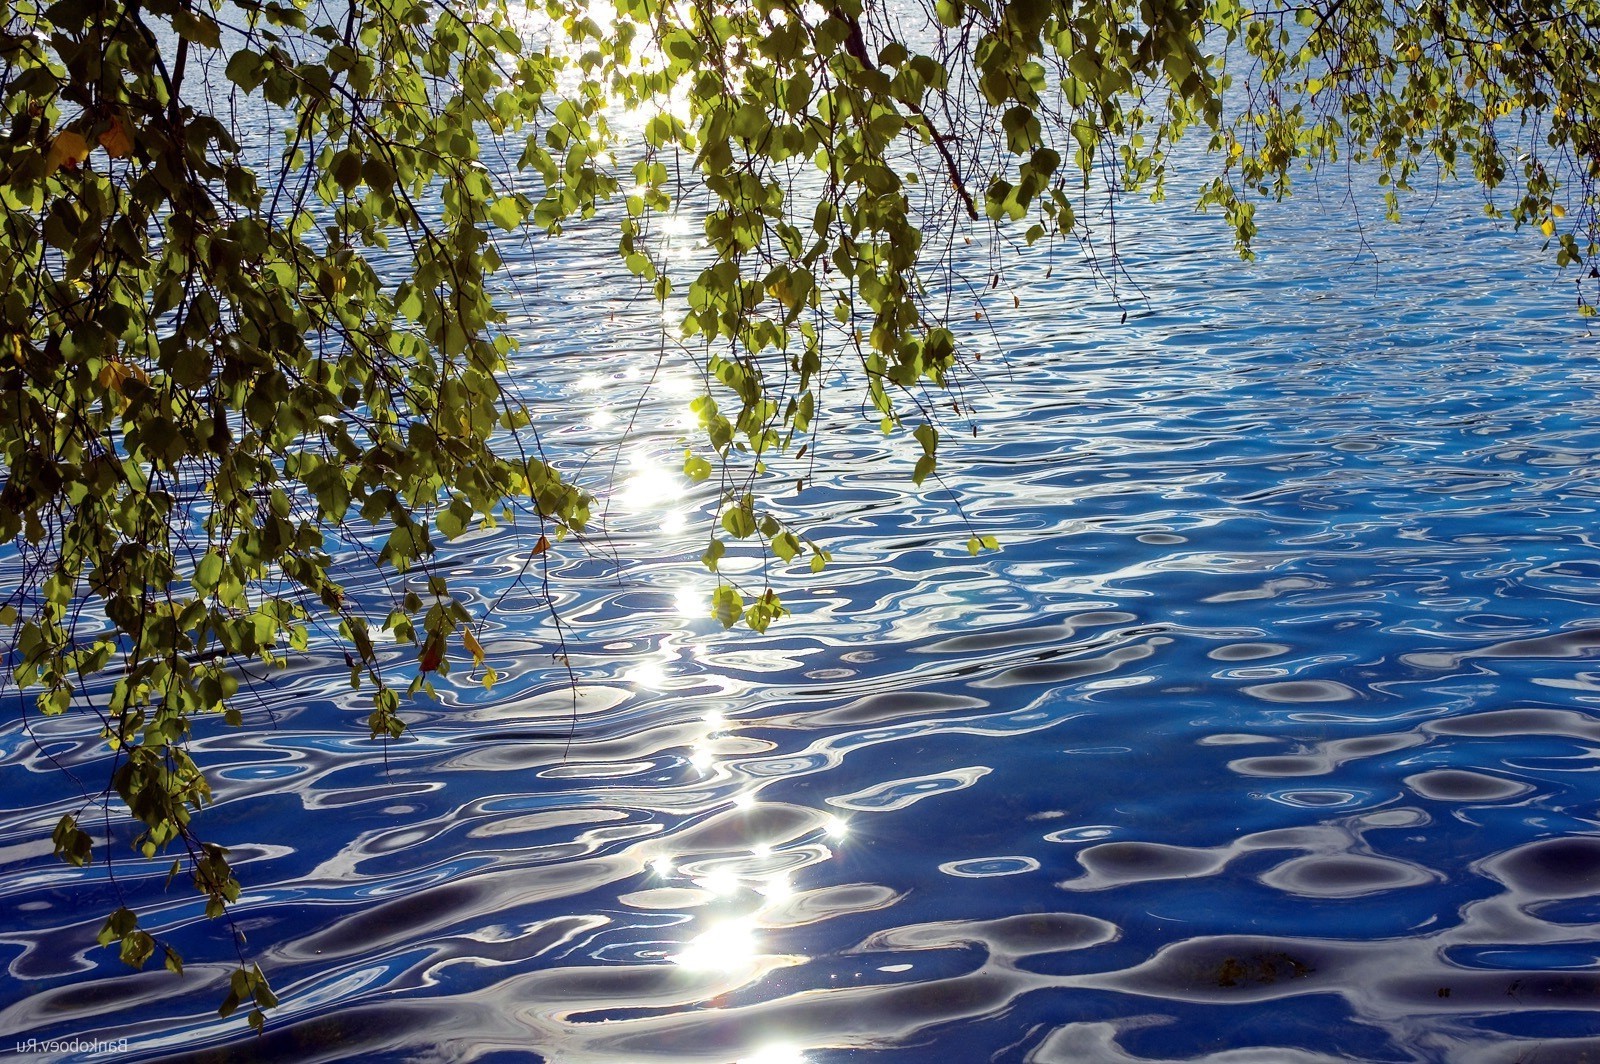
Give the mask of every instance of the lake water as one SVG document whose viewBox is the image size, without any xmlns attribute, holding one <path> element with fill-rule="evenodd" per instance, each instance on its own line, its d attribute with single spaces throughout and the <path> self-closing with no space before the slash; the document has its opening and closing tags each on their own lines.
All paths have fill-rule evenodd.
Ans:
<svg viewBox="0 0 1600 1064">
<path fill-rule="evenodd" d="M 1172 205 L 1126 207 L 1119 217 L 1122 281 L 1095 282 L 1076 252 L 1014 254 L 981 322 L 957 303 L 981 362 L 942 453 L 945 486 L 911 490 L 912 444 L 882 437 L 845 404 L 815 455 L 814 486 L 781 502 L 836 553 L 822 577 L 782 579 L 795 615 L 762 637 L 701 620 L 708 497 L 632 468 L 672 454 L 688 378 L 628 285 L 600 276 L 601 235 L 524 244 L 507 267 L 525 357 L 517 375 L 551 454 L 592 457 L 582 479 L 611 498 L 605 539 L 530 559 L 531 535 L 503 529 L 457 540 L 447 566 L 484 626 L 493 690 L 459 665 L 439 702 L 411 706 L 409 736 L 385 748 L 365 738 L 365 704 L 332 651 L 256 681 L 246 730 L 206 726 L 195 746 L 218 791 L 202 832 L 231 848 L 246 893 L 228 922 L 205 920 L 187 888 L 126 854 L 127 826 L 109 823 L 115 873 L 69 870 L 49 857 L 49 829 L 78 793 L 49 760 L 60 758 L 97 790 L 93 740 L 57 721 L 0 727 L 1 1050 L 48 1038 L 80 1041 L 42 1059 L 119 1060 L 822 1062 L 1569 1062 L 1600 1057 L 1600 346 L 1572 312 L 1571 278 L 1547 269 L 1536 239 L 1482 220 L 1474 193 L 1445 191 L 1395 228 L 1337 184 L 1306 184 L 1292 203 L 1265 210 L 1259 262 L 1239 264 L 1220 222 Z M 187 957 L 188 974 L 130 973 L 92 938 L 118 892 Z M 238 931 L 284 1001 L 261 1038 L 215 1015 Z M 380 604 L 385 586 L 349 555 L 352 598 Z M 565 623 L 571 681 L 540 588 L 546 574 Z M 998 536 L 1002 551 L 969 557 L 971 532 Z"/>
</svg>

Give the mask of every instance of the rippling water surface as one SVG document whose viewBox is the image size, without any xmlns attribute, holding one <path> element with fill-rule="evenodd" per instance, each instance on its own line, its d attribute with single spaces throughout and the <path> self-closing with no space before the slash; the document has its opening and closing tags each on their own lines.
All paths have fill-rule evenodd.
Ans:
<svg viewBox="0 0 1600 1064">
<path fill-rule="evenodd" d="M 530 396 L 547 449 L 574 455 L 631 427 L 631 441 L 590 461 L 585 482 L 613 492 L 606 541 L 563 553 L 547 575 L 567 624 L 573 694 L 526 536 L 500 529 L 454 543 L 448 569 L 488 621 L 481 637 L 501 681 L 488 692 L 460 667 L 439 702 L 413 705 L 409 736 L 385 749 L 365 738 L 365 704 L 331 654 L 257 680 L 250 728 L 207 727 L 196 745 L 217 786 L 204 831 L 232 849 L 246 893 L 228 923 L 205 920 L 188 891 L 128 859 L 79 873 L 50 858 L 49 828 L 79 793 L 55 763 L 98 790 L 95 743 L 55 721 L 0 728 L 3 1038 L 127 1039 L 123 1059 L 663 1062 L 1001 1061 L 1298 1064 L 1339 1061 L 1562 1062 L 1600 1058 L 1600 483 L 1600 349 L 1571 313 L 1569 281 L 1546 269 L 1533 241 L 1480 220 L 1473 195 L 1447 193 L 1399 227 L 1360 226 L 1343 189 L 1310 188 L 1267 215 L 1261 261 L 1239 265 L 1219 221 L 1147 205 L 1119 217 L 1124 276 L 1115 295 L 1070 254 L 1018 256 L 971 336 L 985 357 L 944 451 L 945 486 L 911 491 L 912 451 L 842 411 L 794 513 L 835 548 L 836 564 L 788 592 L 796 615 L 762 638 L 697 619 L 707 500 L 631 474 L 632 463 L 674 453 L 675 367 L 659 363 L 649 304 L 593 280 L 596 243 L 532 243 L 513 263 Z M 128 973 L 92 936 L 121 898 L 186 954 L 188 974 Z M 283 998 L 262 1039 L 215 1015 L 237 932 Z M 379 603 L 388 590 L 351 557 L 350 594 Z M 1000 537 L 1002 552 L 968 557 L 972 530 Z M 127 826 L 110 821 L 111 850 L 126 854 Z M 662 401 L 635 403 L 652 375 Z"/>
</svg>

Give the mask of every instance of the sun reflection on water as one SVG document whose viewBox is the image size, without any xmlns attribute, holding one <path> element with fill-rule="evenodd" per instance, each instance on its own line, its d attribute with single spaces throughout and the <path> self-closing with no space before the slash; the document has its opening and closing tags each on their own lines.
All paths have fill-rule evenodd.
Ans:
<svg viewBox="0 0 1600 1064">
<path fill-rule="evenodd" d="M 708 614 L 708 596 L 705 591 L 694 587 L 681 587 L 676 592 L 674 602 L 675 612 L 680 616 L 686 618 L 696 618 Z"/>
<path fill-rule="evenodd" d="M 689 941 L 683 951 L 670 957 L 672 961 L 687 969 L 699 971 L 733 972 L 750 966 L 758 955 L 758 944 L 753 923 L 748 917 L 718 922 Z"/>
<path fill-rule="evenodd" d="M 777 1044 L 761 1048 L 752 1055 L 740 1058 L 736 1064 L 808 1064 L 808 1059 L 801 1050 L 782 1044 Z"/>
</svg>

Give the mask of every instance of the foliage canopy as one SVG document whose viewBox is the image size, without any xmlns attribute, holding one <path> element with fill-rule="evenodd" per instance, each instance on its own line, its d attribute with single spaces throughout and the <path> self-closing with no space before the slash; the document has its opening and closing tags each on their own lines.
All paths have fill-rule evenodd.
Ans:
<svg viewBox="0 0 1600 1064">
<path fill-rule="evenodd" d="M 532 517 L 537 555 L 588 529 L 593 498 L 538 451 L 540 415 L 502 387 L 515 350 L 496 299 L 497 234 L 611 225 L 621 264 L 660 300 L 698 350 L 704 382 L 681 474 L 720 483 L 722 504 L 703 559 L 713 571 L 730 547 L 821 568 L 827 552 L 765 511 L 766 460 L 808 442 L 823 404 L 823 365 L 847 358 L 861 393 L 827 401 L 869 404 L 887 431 L 910 430 L 921 449 L 917 482 L 936 471 L 940 433 L 925 398 L 962 367 L 958 340 L 938 314 L 939 235 L 968 224 L 1010 226 L 1026 242 L 1090 238 L 1096 197 L 1163 194 L 1174 141 L 1199 137 L 1212 163 L 1197 206 L 1223 212 L 1248 255 L 1258 200 L 1287 194 L 1297 174 L 1341 158 L 1368 160 L 1395 213 L 1421 178 L 1463 170 L 1487 190 L 1486 209 L 1538 232 L 1579 281 L 1579 310 L 1592 310 L 1600 133 L 1600 4 L 1593 0 L 914 0 L 552 0 L 525 10 L 506 0 L 9 0 L 0 30 L 0 404 L 0 532 L 25 574 L 0 606 L 24 713 L 79 714 L 115 753 L 111 786 L 141 827 L 136 846 L 149 858 L 169 848 L 216 915 L 240 892 L 225 853 L 190 825 L 212 792 L 185 747 L 195 716 L 244 723 L 235 662 L 280 660 L 336 626 L 354 682 L 371 687 L 373 736 L 402 733 L 400 671 L 414 694 L 464 656 L 483 661 L 467 614 L 429 563 L 437 544 L 481 522 Z M 429 594 L 401 590 L 381 609 L 349 601 L 331 572 L 330 535 L 373 536 L 381 567 L 422 572 Z M 706 255 L 687 269 L 660 255 L 655 227 L 690 198 L 703 208 Z M 713 615 L 760 630 L 784 612 L 776 593 L 719 577 Z M 101 933 L 135 967 L 165 949 L 121 907 Z M 239 968 L 222 1011 L 247 1003 L 255 1026 L 273 997 L 258 969 Z M 54 829 L 57 854 L 77 866 L 92 860 L 92 838 L 69 814 Z M 402 670 L 379 647 L 387 639 L 417 648 Z M 497 172 L 486 160 L 509 145 L 521 175 Z"/>
</svg>

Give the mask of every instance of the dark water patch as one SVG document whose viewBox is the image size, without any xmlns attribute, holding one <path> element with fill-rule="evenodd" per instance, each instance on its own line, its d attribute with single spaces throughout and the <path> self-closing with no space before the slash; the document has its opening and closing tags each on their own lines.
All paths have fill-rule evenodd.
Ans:
<svg viewBox="0 0 1600 1064">
<path fill-rule="evenodd" d="M 1289 652 L 1292 648 L 1286 644 L 1276 643 L 1248 642 L 1216 647 L 1208 653 L 1209 657 L 1221 661 L 1238 661 L 1255 660 L 1278 656 Z"/>
<path fill-rule="evenodd" d="M 1310 942 L 1292 943 L 1236 936 L 1188 940 L 1167 947 L 1146 962 L 1128 970 L 1092 980 L 1097 985 L 1138 994 L 1194 1002 L 1237 1003 L 1326 992 L 1330 985 L 1339 985 L 1360 954 L 1352 947 Z"/>
<path fill-rule="evenodd" d="M 1483 871 L 1506 884 L 1520 899 L 1533 900 L 1574 897 L 1600 893 L 1600 835 L 1549 839 L 1524 845 L 1497 855 L 1483 862 Z"/>
<path fill-rule="evenodd" d="M 1360 697 L 1358 693 L 1347 685 L 1335 681 L 1317 680 L 1298 680 L 1246 686 L 1243 690 L 1248 694 L 1270 702 L 1293 703 L 1333 702 L 1350 700 Z"/>
<path fill-rule="evenodd" d="M 1464 802 L 1489 802 L 1502 801 L 1528 792 L 1533 789 L 1527 784 L 1479 772 L 1450 769 L 1433 770 L 1405 777 L 1403 782 L 1423 797 L 1439 801 Z"/>
<path fill-rule="evenodd" d="M 1290 894 L 1318 898 L 1353 898 L 1405 888 L 1422 886 L 1438 880 L 1439 876 L 1420 866 L 1397 860 L 1357 854 L 1327 854 L 1298 858 L 1278 866 L 1260 877 L 1263 883 Z"/>
<path fill-rule="evenodd" d="M 1208 851 L 1165 844 L 1129 841 L 1097 844 L 1080 851 L 1077 857 L 1085 872 L 1084 877 L 1060 884 L 1070 889 L 1107 889 L 1124 884 L 1163 879 L 1183 878 L 1214 873 L 1225 863 L 1226 858 Z"/>
<path fill-rule="evenodd" d="M 1483 711 L 1430 722 L 1426 726 L 1427 730 L 1442 735 L 1500 737 L 1523 735 L 1551 735 L 1600 742 L 1600 719 L 1590 714 L 1560 709 L 1527 708 Z"/>
</svg>

